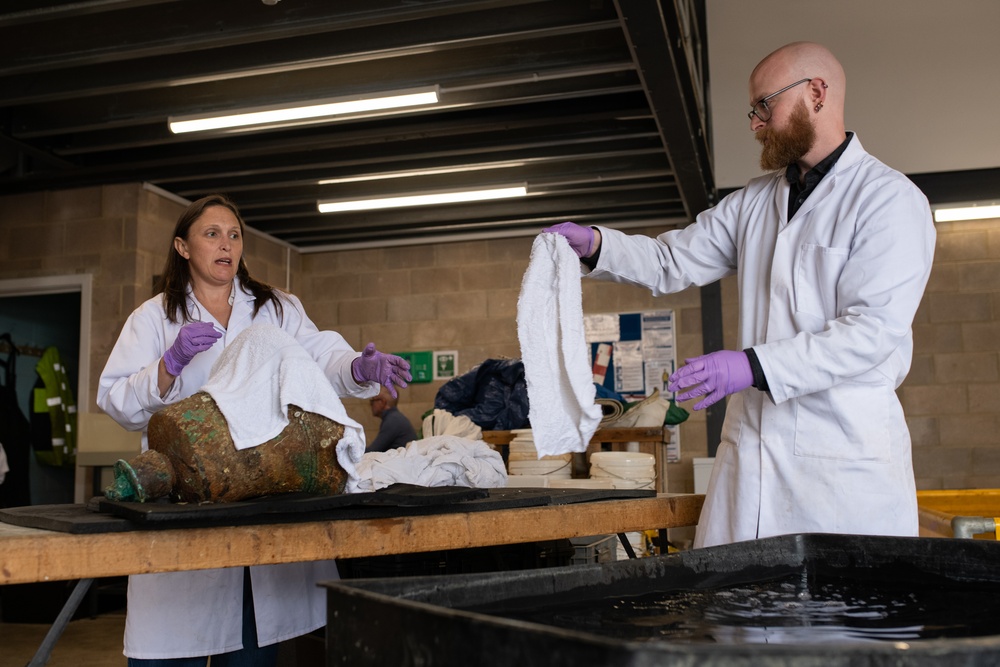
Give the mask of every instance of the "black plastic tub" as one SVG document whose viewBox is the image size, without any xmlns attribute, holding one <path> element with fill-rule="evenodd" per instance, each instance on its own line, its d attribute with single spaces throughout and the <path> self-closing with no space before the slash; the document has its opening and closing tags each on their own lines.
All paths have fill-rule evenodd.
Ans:
<svg viewBox="0 0 1000 667">
<path fill-rule="evenodd" d="M 784 536 L 631 561 L 485 574 L 350 580 L 328 582 L 327 667 L 346 665 L 493 666 L 755 666 L 981 666 L 1000 665 L 1000 543 L 990 541 L 807 534 Z M 815 618 L 802 619 L 800 609 L 784 619 L 755 620 L 750 612 L 737 626 L 716 626 L 697 639 L 652 636 L 659 632 L 647 618 L 623 633 L 580 621 L 572 613 L 609 600 L 632 601 L 652 594 L 670 596 L 719 596 L 745 606 L 742 596 L 754 597 L 753 587 L 778 582 L 803 600 L 822 600 L 832 581 L 862 591 L 891 588 L 896 597 L 859 616 L 863 619 L 905 611 L 903 625 L 858 636 L 851 627 L 824 628 Z M 931 615 L 926 622 L 912 619 L 928 609 Z M 704 622 L 696 617 L 678 625 Z"/>
</svg>

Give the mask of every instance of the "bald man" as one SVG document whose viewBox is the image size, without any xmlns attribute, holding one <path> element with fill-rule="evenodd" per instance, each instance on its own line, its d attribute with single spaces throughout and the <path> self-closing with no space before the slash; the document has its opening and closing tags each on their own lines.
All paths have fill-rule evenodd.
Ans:
<svg viewBox="0 0 1000 667">
<path fill-rule="evenodd" d="M 369 452 L 383 452 L 393 448 L 404 447 L 410 442 L 417 439 L 416 433 L 411 423 L 397 408 L 398 399 L 392 396 L 388 390 L 383 385 L 378 395 L 370 399 L 371 414 L 381 419 L 380 429 L 376 437 L 365 449 Z"/>
<path fill-rule="evenodd" d="M 761 147 L 760 167 L 767 172 L 698 216 L 694 224 L 652 238 L 565 223 L 544 230 L 564 235 L 593 278 L 638 285 L 659 296 L 736 275 L 739 300 L 739 350 L 719 350 L 688 360 L 670 379 L 670 391 L 681 391 L 678 400 L 701 399 L 693 407 L 699 410 L 729 396 L 722 434 L 695 539 L 695 548 L 789 533 L 815 532 L 917 536 L 918 522 L 909 433 L 895 392 L 911 367 L 912 322 L 930 273 L 936 236 L 927 199 L 907 178 L 872 157 L 843 123 L 847 76 L 834 55 L 822 45 L 797 41 L 772 52 L 753 69 L 749 79 L 750 128 Z"/>
</svg>

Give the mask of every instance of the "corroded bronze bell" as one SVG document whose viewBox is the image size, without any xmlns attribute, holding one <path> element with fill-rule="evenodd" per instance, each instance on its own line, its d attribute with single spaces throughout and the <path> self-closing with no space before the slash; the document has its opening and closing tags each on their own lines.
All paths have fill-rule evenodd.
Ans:
<svg viewBox="0 0 1000 667">
<path fill-rule="evenodd" d="M 107 499 L 142 502 L 168 496 L 175 502 L 231 502 L 249 498 L 293 492 L 333 495 L 342 493 L 348 476 L 337 460 L 336 445 L 344 434 L 344 426 L 326 417 L 289 405 L 288 416 L 289 422 L 279 435 L 255 447 L 237 450 L 225 418 L 212 397 L 208 393 L 200 392 L 165 408 L 153 415 L 148 426 L 149 449 L 130 461 L 120 460 L 114 466 L 115 482 L 104 491 Z"/>
</svg>

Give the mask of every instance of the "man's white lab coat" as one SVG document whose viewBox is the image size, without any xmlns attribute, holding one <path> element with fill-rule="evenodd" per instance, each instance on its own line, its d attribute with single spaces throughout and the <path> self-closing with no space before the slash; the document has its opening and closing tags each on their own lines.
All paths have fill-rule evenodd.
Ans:
<svg viewBox="0 0 1000 667">
<path fill-rule="evenodd" d="M 176 379 L 165 397 L 161 398 L 157 387 L 158 362 L 166 350 L 172 345 L 183 323 L 171 323 L 164 314 L 162 295 L 150 299 L 134 311 L 127 320 L 100 379 L 97 404 L 127 430 L 143 430 L 143 450 L 147 447 L 145 429 L 151 416 L 161 408 L 196 393 L 207 382 L 210 370 L 224 348 L 253 323 L 271 323 L 289 333 L 316 359 L 339 395 L 366 398 L 377 393 L 378 385 L 355 383 L 350 364 L 358 355 L 338 333 L 318 330 L 294 295 L 283 294 L 283 316 L 281 322 L 270 302 L 253 317 L 253 296 L 240 288 L 236 278 L 232 311 L 227 330 L 188 292 L 188 307 L 194 319 L 213 323 L 226 334 L 207 350 L 196 355 Z M 156 659 L 220 654 L 242 648 L 243 567 L 129 576 L 124 655 L 135 658 Z M 265 646 L 310 632 L 325 625 L 325 596 L 315 582 L 339 578 L 334 560 L 250 567 L 259 646 Z"/>
<path fill-rule="evenodd" d="M 658 295 L 707 284 L 736 272 L 739 292 L 739 349 L 753 347 L 768 381 L 768 393 L 751 388 L 730 396 L 722 434 L 695 539 L 696 547 L 799 532 L 820 532 L 911 536 L 919 532 L 909 433 L 895 391 L 909 370 L 912 354 L 911 325 L 931 269 L 936 235 L 926 197 L 906 178 L 866 153 L 855 135 L 835 165 L 789 221 L 786 216 L 789 187 L 783 171 L 758 178 L 697 217 L 696 223 L 652 239 L 603 229 L 600 259 L 591 277 L 644 286 Z"/>
</svg>

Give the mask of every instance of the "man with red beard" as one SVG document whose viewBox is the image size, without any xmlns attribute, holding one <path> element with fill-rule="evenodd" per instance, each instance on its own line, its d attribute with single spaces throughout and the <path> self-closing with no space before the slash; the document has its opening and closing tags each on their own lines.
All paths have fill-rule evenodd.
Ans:
<svg viewBox="0 0 1000 667">
<path fill-rule="evenodd" d="M 683 229 L 668 231 L 655 239 L 564 222 L 543 231 L 564 235 L 589 271 L 587 277 L 638 285 L 660 296 L 736 274 L 739 297 L 739 350 L 716 350 L 687 361 L 670 379 L 670 391 L 682 391 L 677 400 L 702 397 L 694 409 L 702 409 L 728 396 L 726 417 L 695 540 L 698 547 L 792 533 L 815 532 L 917 536 L 918 522 L 909 433 L 895 391 L 910 369 L 912 353 L 911 324 L 931 270 L 936 236 L 926 198 L 908 179 L 865 152 L 858 137 L 844 130 L 845 72 L 831 52 L 818 44 L 797 42 L 773 51 L 755 67 L 749 79 L 750 128 L 762 146 L 761 167 L 770 173 L 754 179 Z"/>
</svg>

